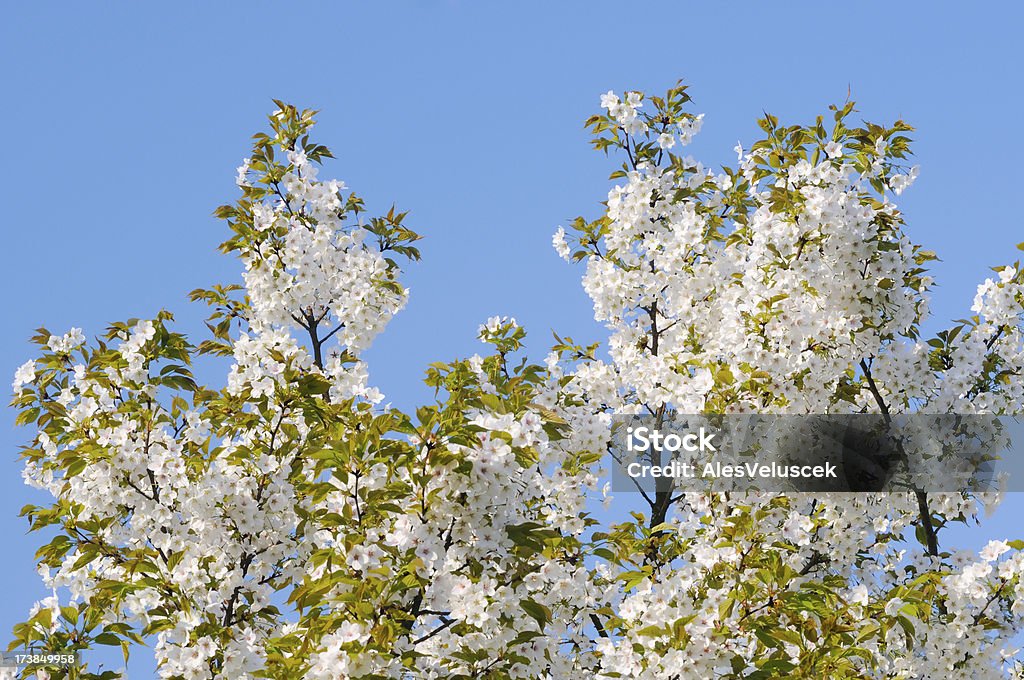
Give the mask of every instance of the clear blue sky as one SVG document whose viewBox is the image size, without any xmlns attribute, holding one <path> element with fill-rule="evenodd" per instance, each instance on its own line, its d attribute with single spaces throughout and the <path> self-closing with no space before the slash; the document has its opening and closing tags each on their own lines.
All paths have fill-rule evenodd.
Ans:
<svg viewBox="0 0 1024 680">
<path fill-rule="evenodd" d="M 533 357 L 543 357 L 553 328 L 583 341 L 603 337 L 579 284 L 580 271 L 559 261 L 549 246 L 552 231 L 578 214 L 597 215 L 613 162 L 590 150 L 582 124 L 607 89 L 662 90 L 684 77 L 706 121 L 691 151 L 708 164 L 732 163 L 735 142 L 755 139 L 757 118 L 764 109 L 787 121 L 806 122 L 851 91 L 864 118 L 890 121 L 900 116 L 917 127 L 915 149 L 922 176 L 902 200 L 911 236 L 940 253 L 933 309 L 941 320 L 964 316 L 987 267 L 1012 259 L 1024 234 L 1019 215 L 1020 178 L 1012 166 L 1020 149 L 1023 8 L 1019 3 L 883 3 L 452 2 L 216 3 L 157 7 L 149 3 L 7 3 L 0 32 L 3 74 L 0 114 L 6 149 L 0 175 L 5 192 L 3 214 L 5 311 L 0 360 L 5 377 L 28 357 L 30 331 L 41 324 L 60 332 L 75 324 L 94 336 L 110 321 L 171 309 L 197 337 L 205 310 L 185 304 L 189 289 L 237 278 L 238 265 L 214 252 L 225 231 L 210 211 L 235 197 L 234 171 L 276 97 L 322 111 L 316 135 L 338 156 L 323 174 L 343 179 L 379 212 L 395 201 L 423 235 L 423 262 L 407 269 L 412 300 L 370 351 L 372 379 L 401 407 L 429 397 L 419 380 L 427 363 L 477 352 L 476 326 L 491 314 L 514 314 L 530 331 Z M 22 484 L 15 450 L 28 434 L 13 429 L 10 409 L 0 417 L 0 526 L 7 554 L 0 564 L 0 638 L 43 592 L 34 573 L 35 536 L 27 536 L 17 509 L 34 498 Z M 988 525 L 960 541 L 977 545 L 992 537 L 1021 537 L 1015 520 L 1024 503 L 1012 498 Z M 132 677 L 147 677 L 151 666 L 132 664 Z"/>
</svg>

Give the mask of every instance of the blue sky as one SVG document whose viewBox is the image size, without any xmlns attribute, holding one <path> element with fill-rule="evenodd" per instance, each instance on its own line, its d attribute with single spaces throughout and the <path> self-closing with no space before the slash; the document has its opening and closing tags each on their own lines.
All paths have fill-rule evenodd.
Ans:
<svg viewBox="0 0 1024 680">
<path fill-rule="evenodd" d="M 901 200 L 912 238 L 939 252 L 933 310 L 943 320 L 967 315 L 975 287 L 990 266 L 1012 260 L 1021 235 L 1018 175 L 1008 167 L 1019 147 L 1023 8 L 1017 3 L 986 3 L 984 11 L 952 3 L 681 3 L 563 2 L 471 3 L 455 2 L 218 3 L 160 7 L 149 3 L 10 3 L 0 30 L 3 71 L 1 116 L 7 149 L 0 176 L 7 195 L 3 211 L 5 316 L 0 365 L 8 376 L 28 356 L 30 331 L 40 325 L 62 332 L 74 324 L 94 336 L 112 321 L 170 309 L 197 338 L 205 310 L 186 304 L 189 289 L 237 279 L 238 265 L 214 251 L 226 232 L 210 211 L 235 197 L 234 172 L 276 98 L 322 111 L 316 137 L 337 155 L 321 176 L 340 178 L 364 197 L 370 210 L 410 209 L 409 225 L 424 234 L 422 262 L 407 269 L 413 299 L 369 352 L 373 380 L 399 406 L 410 406 L 431 396 L 419 381 L 428 362 L 476 353 L 475 327 L 492 314 L 511 314 L 529 329 L 533 357 L 545 354 L 552 329 L 585 341 L 603 337 L 579 284 L 580 270 L 559 261 L 549 246 L 552 231 L 578 214 L 597 216 L 614 162 L 590 150 L 582 124 L 607 89 L 661 91 L 683 77 L 706 120 L 691 152 L 708 164 L 731 163 L 735 142 L 755 140 L 757 117 L 767 110 L 785 121 L 808 122 L 851 92 L 863 117 L 884 122 L 901 117 L 917 127 L 915 149 L 922 176 Z M 27 536 L 16 511 L 34 497 L 22 484 L 15 450 L 28 434 L 13 430 L 13 412 L 4 410 L 0 423 L 0 525 L 7 556 L 0 564 L 0 630 L 7 631 L 43 593 L 34 573 L 35 536 Z M 990 537 L 1019 537 L 1015 517 L 1024 503 L 1011 498 L 988 524 L 956 542 L 981 545 Z M 152 672 L 133 663 L 132 677 Z"/>
</svg>

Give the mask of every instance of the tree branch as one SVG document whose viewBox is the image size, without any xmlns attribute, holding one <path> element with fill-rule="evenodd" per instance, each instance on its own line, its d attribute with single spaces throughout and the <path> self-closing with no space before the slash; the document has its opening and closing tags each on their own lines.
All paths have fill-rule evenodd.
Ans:
<svg viewBox="0 0 1024 680">
<path fill-rule="evenodd" d="M 928 554 L 935 557 L 939 555 L 937 536 L 928 503 L 927 492 L 920 490 L 915 490 L 918 504 L 919 516 L 925 535 Z M 868 388 L 880 410 L 887 425 L 891 425 L 892 419 L 889 409 L 874 381 L 869 364 L 862 358 L 859 365 L 868 383 Z M 905 455 L 901 442 L 897 441 L 897 446 L 901 455 Z"/>
</svg>

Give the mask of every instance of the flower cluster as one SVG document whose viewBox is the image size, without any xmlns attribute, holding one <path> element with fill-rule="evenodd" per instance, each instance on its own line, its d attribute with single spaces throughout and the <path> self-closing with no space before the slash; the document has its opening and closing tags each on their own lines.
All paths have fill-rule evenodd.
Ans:
<svg viewBox="0 0 1024 680">
<path fill-rule="evenodd" d="M 510 362 L 526 334 L 513 319 L 494 317 L 480 331 L 495 354 L 432 367 L 430 379 L 449 398 L 409 416 L 392 409 L 375 410 L 383 395 L 367 384 L 367 367 L 357 357 L 406 299 L 393 254 L 417 257 L 400 212 L 363 221 L 357 197 L 341 198 L 341 183 L 317 181 L 314 165 L 330 153 L 307 140 L 313 114 L 282 105 L 240 171 L 241 201 L 218 211 L 235 234 L 223 248 L 241 255 L 246 286 L 194 291 L 193 298 L 212 304 L 211 337 L 196 348 L 171 328 L 171 314 L 114 324 L 98 343 L 88 344 L 78 328 L 60 337 L 42 329 L 35 339 L 43 354 L 19 368 L 13 385 L 21 423 L 35 423 L 38 434 L 24 452 L 26 482 L 53 495 L 54 504 L 25 508 L 33 528 L 56 527 L 59 535 L 40 550 L 40 574 L 56 595 L 40 603 L 15 631 L 20 645 L 82 650 L 94 644 L 138 643 L 150 636 L 162 678 L 469 676 L 501 671 L 507 677 L 534 678 L 540 666 L 558 678 L 583 673 L 584 660 L 561 653 L 567 638 L 584 643 L 587 612 L 609 603 L 583 563 L 586 494 L 597 481 L 563 430 L 558 383 L 541 367 Z M 231 358 L 224 389 L 211 390 L 195 383 L 188 365 L 198 353 Z"/>
<path fill-rule="evenodd" d="M 661 97 L 603 95 L 603 113 L 589 119 L 595 147 L 627 156 L 599 220 L 576 219 L 570 241 L 561 227 L 552 241 L 559 256 L 586 261 L 584 287 L 594 302 L 595 318 L 609 327 L 608 361 L 569 345 L 564 392 L 601 413 L 747 413 L 942 412 L 1014 414 L 1021 402 L 1023 300 L 1019 265 L 1006 267 L 979 288 L 972 318 L 926 342 L 918 336 L 932 282 L 924 266 L 935 256 L 909 241 L 893 198 L 911 185 L 919 170 L 901 165 L 909 150 L 908 125 L 847 127 L 852 104 L 834 108 L 834 125 L 783 126 L 771 115 L 760 121 L 766 137 L 745 150 L 738 145 L 738 167 L 715 172 L 672 150 L 687 143 L 702 119 L 684 111 L 686 88 L 677 86 Z M 644 493 L 650 512 L 619 525 L 596 552 L 595 583 L 618 584 L 618 598 L 594 649 L 600 660 L 598 677 L 784 677 L 795 671 L 820 677 L 996 677 L 1016 668 L 1012 638 L 1021 625 L 1019 553 L 992 565 L 1011 545 L 995 543 L 977 558 L 940 552 L 937 528 L 950 519 L 976 516 L 980 501 L 993 506 L 999 494 L 924 494 L 719 495 Z M 904 545 L 904 533 L 914 527 L 924 549 Z"/>
<path fill-rule="evenodd" d="M 1014 413 L 1024 397 L 1024 269 L 1016 262 L 980 286 L 971 317 L 928 340 L 919 337 L 932 282 L 924 266 L 935 256 L 909 241 L 893 198 L 911 185 L 918 169 L 905 167 L 909 125 L 848 127 L 852 104 L 834 108 L 833 123 L 783 127 L 771 115 L 760 121 L 766 137 L 739 151 L 738 166 L 715 171 L 682 153 L 704 121 L 686 110 L 686 88 L 678 85 L 662 97 L 607 92 L 589 123 L 596 148 L 626 156 L 601 217 L 558 229 L 551 243 L 563 259 L 586 262 L 583 284 L 610 336 L 586 347 L 561 336 L 541 366 L 521 358 L 526 332 L 512 317 L 494 316 L 478 329 L 487 353 L 429 367 L 426 380 L 438 397 L 409 415 L 385 405 L 359 355 L 407 300 L 395 257 L 418 258 L 403 212 L 365 219 L 363 203 L 340 182 L 317 179 L 327 148 L 308 141 L 314 114 L 281 103 L 238 172 L 239 201 L 218 211 L 233 233 L 221 247 L 242 260 L 244 286 L 217 286 L 191 295 L 211 305 L 210 336 L 196 347 L 173 329 L 171 314 L 114 324 L 92 344 L 81 330 L 35 336 L 40 355 L 18 368 L 12 385 L 19 423 L 36 429 L 23 453 L 25 482 L 52 495 L 52 504 L 24 508 L 33 530 L 49 528 L 55 536 L 38 551 L 42 581 L 51 591 L 15 629 L 16 646 L 74 651 L 151 641 L 162 678 L 663 678 L 698 677 L 989 678 L 1021 673 L 1012 641 L 1024 622 L 1024 541 L 993 541 L 979 553 L 943 551 L 939 530 L 998 502 L 998 494 L 734 494 L 639 492 L 628 516 L 593 515 L 593 500 L 611 501 L 604 479 L 614 416 L 627 414 L 806 413 L 880 412 L 890 422 L 907 413 Z M 197 385 L 189 365 L 198 354 L 230 361 L 221 390 Z M 925 431 L 906 429 L 906 442 L 928 441 Z"/>
</svg>

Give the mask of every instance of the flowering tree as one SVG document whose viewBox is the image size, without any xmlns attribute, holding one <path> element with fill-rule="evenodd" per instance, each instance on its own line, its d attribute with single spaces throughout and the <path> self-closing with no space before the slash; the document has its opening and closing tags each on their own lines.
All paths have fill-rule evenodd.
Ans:
<svg viewBox="0 0 1024 680">
<path fill-rule="evenodd" d="M 48 528 L 55 537 L 38 550 L 42 580 L 53 590 L 15 630 L 11 647 L 65 652 L 151 641 L 165 678 L 823 678 L 975 678 L 1020 673 L 1009 645 L 1022 624 L 1021 543 L 994 541 L 979 556 L 943 550 L 940 529 L 998 501 L 997 494 L 643 494 L 647 509 L 611 524 L 588 505 L 588 493 L 600 485 L 614 415 L 692 413 L 1015 412 L 1022 396 L 1024 277 L 1017 263 L 980 286 L 971 318 L 924 342 L 918 337 L 931 283 L 924 266 L 935 256 L 908 241 L 892 197 L 910 184 L 908 125 L 847 127 L 852 105 L 836 109 L 829 125 L 782 127 L 771 115 L 760 121 L 766 136 L 718 174 L 678 152 L 701 127 L 681 85 L 661 97 L 608 93 L 590 125 L 596 148 L 625 157 L 602 216 L 555 233 L 554 246 L 566 259 L 587 260 L 584 284 L 610 334 L 604 349 L 561 338 L 542 366 L 520 358 L 525 332 L 510 318 L 492 318 L 479 330 L 489 354 L 431 366 L 426 376 L 438 399 L 409 415 L 381 404 L 359 355 L 405 302 L 398 261 L 419 258 L 403 212 L 365 219 L 363 202 L 338 182 L 317 179 L 328 149 L 309 140 L 314 114 L 281 103 L 237 175 L 242 198 L 217 210 L 232 232 L 221 248 L 243 260 L 245 285 L 193 291 L 192 298 L 211 305 L 210 338 L 195 346 L 173 328 L 171 314 L 114 324 L 91 345 L 80 331 L 36 335 L 41 354 L 18 369 L 14 384 L 18 421 L 36 431 L 23 453 L 26 481 L 53 494 L 53 504 L 24 508 L 33 530 Z M 198 386 L 188 366 L 198 354 L 231 357 L 224 389 Z M 80 668 L 50 669 L 49 677 L 117 677 Z M 913 527 L 921 546 L 904 538 Z"/>
</svg>

